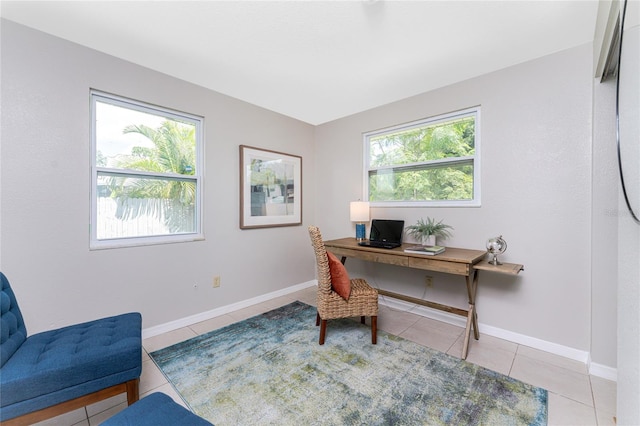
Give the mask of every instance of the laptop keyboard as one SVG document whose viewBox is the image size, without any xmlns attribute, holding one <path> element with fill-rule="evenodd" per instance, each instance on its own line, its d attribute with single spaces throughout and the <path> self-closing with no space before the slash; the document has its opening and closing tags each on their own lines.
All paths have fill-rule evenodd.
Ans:
<svg viewBox="0 0 640 426">
<path fill-rule="evenodd" d="M 373 241 L 370 241 L 366 242 L 362 242 L 358 245 L 365 246 L 379 248 L 391 249 L 399 246 L 398 244 L 383 242 Z"/>
</svg>

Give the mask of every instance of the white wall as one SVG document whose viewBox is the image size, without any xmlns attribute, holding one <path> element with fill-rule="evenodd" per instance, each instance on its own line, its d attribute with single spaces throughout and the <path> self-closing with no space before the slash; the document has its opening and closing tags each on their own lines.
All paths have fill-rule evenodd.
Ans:
<svg viewBox="0 0 640 426">
<path fill-rule="evenodd" d="M 612 79 L 602 83 L 598 77 L 594 80 L 593 133 L 593 151 L 592 156 L 593 172 L 592 195 L 592 223 L 591 227 L 592 241 L 591 253 L 592 283 L 592 323 L 591 361 L 600 365 L 612 367 L 617 366 L 617 336 L 614 332 L 617 322 L 618 242 L 617 234 L 618 224 L 618 170 L 615 143 L 616 124 L 615 105 L 616 81 Z"/>
<path fill-rule="evenodd" d="M 592 159 L 593 174 L 592 193 L 592 218 L 591 231 L 592 235 L 591 250 L 592 285 L 591 352 L 592 368 L 600 369 L 609 367 L 610 373 L 617 364 L 617 335 L 614 331 L 617 321 L 618 245 L 618 176 L 615 140 L 616 130 L 616 82 L 614 77 L 610 77 L 606 82 L 601 82 L 612 40 L 619 10 L 618 1 L 600 1 L 594 37 L 593 50 L 594 77 L 593 84 L 593 136 Z"/>
<path fill-rule="evenodd" d="M 314 198 L 310 196 L 315 174 L 312 158 L 314 129 L 309 125 L 176 79 L 3 20 L 2 25 L 2 92 L 1 269 L 8 276 L 17 295 L 30 333 L 124 311 L 141 311 L 144 328 L 151 327 L 312 280 L 314 276 L 314 261 L 306 229 L 314 210 Z M 204 225 L 206 240 L 198 242 L 95 251 L 89 251 L 90 187 L 89 88 L 96 89 L 200 115 L 205 117 L 205 150 Z M 239 230 L 239 144 L 246 144 L 303 156 L 303 226 L 250 230 Z M 211 284 L 213 275 L 221 276 L 221 288 L 213 289 Z"/>
<path fill-rule="evenodd" d="M 599 83 L 612 36 L 614 24 L 618 17 L 623 3 L 615 1 L 600 1 L 594 44 L 594 63 L 596 67 L 594 90 L 594 139 L 593 162 L 594 166 L 592 242 L 593 262 L 592 360 L 602 356 L 611 357 L 612 351 L 603 352 L 604 345 L 610 346 L 617 345 L 617 386 L 617 423 L 623 425 L 640 425 L 640 373 L 640 242 L 640 227 L 633 222 L 625 206 L 617 169 L 616 136 L 615 78 L 605 83 Z M 631 103 L 627 116 L 640 118 L 640 90 L 637 77 L 640 64 L 637 47 L 640 40 L 640 3 L 628 0 L 621 73 L 627 82 L 635 79 L 635 87 L 624 83 L 621 91 Z M 637 119 L 635 123 L 636 132 L 635 137 L 628 133 L 623 145 L 628 148 L 640 139 L 637 134 Z M 617 317 L 617 334 L 602 325 L 608 319 Z M 638 181 L 637 168 L 626 167 L 625 178 Z M 615 305 L 611 300 L 611 294 L 615 291 L 616 297 Z M 604 244 L 608 250 L 597 250 Z M 635 193 L 631 195 L 636 199 L 640 194 Z M 633 128 L 633 120 L 627 120 Z"/>
<path fill-rule="evenodd" d="M 362 197 L 362 132 L 481 104 L 482 207 L 477 208 L 381 208 L 372 210 L 372 217 L 405 219 L 407 225 L 422 217 L 429 216 L 441 219 L 455 228 L 454 237 L 446 243 L 451 246 L 483 249 L 487 238 L 502 234 L 510 245 L 502 260 L 525 264 L 525 271 L 517 278 L 481 273 L 477 307 L 480 323 L 555 344 L 587 354 L 590 349 L 591 315 L 591 193 L 592 45 L 585 45 L 319 126 L 316 132 L 316 169 L 330 171 L 317 177 L 317 222 L 327 239 L 354 234 L 348 213 L 348 202 Z M 425 272 L 349 260 L 347 264 L 352 273 L 364 276 L 379 287 L 398 289 L 406 294 L 423 296 Z M 426 294 L 435 300 L 464 307 L 466 303 L 463 280 L 435 274 L 435 286 Z M 603 327 L 613 332 L 616 323 L 604 320 Z"/>
<path fill-rule="evenodd" d="M 620 425 L 636 425 L 640 423 L 640 346 L 640 226 L 633 221 L 624 204 L 620 190 L 618 244 L 618 307 L 618 393 L 617 410 Z M 621 142 L 627 149 L 634 144 L 637 155 L 640 142 L 640 90 L 638 74 L 640 70 L 640 1 L 628 1 L 625 28 L 623 39 L 623 55 L 620 73 L 621 80 L 634 84 L 627 84 L 620 89 L 627 91 L 627 101 L 625 114 L 628 119 L 622 135 L 629 137 Z M 635 207 L 640 196 L 638 192 L 640 177 L 639 158 L 635 157 L 635 161 L 626 162 L 625 179 L 635 181 L 637 185 L 628 187 L 635 193 L 629 195 L 633 198 Z"/>
</svg>

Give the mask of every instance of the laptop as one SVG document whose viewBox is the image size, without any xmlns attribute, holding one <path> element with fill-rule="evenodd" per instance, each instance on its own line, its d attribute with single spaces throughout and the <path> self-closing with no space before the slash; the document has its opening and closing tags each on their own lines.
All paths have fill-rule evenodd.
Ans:
<svg viewBox="0 0 640 426">
<path fill-rule="evenodd" d="M 374 219 L 372 221 L 369 241 L 365 241 L 358 243 L 360 246 L 380 248 L 391 249 L 401 246 L 402 242 L 402 238 L 404 231 L 404 220 L 396 220 Z"/>
</svg>

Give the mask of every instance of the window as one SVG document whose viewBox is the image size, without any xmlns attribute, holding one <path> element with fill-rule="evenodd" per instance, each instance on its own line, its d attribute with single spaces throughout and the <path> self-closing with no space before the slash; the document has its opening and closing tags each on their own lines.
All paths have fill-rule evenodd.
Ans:
<svg viewBox="0 0 640 426">
<path fill-rule="evenodd" d="M 376 207 L 420 206 L 480 206 L 479 122 L 480 108 L 476 107 L 407 124 L 384 129 L 364 134 L 365 184 L 365 197 Z"/>
<path fill-rule="evenodd" d="M 201 239 L 202 137 L 203 118 L 96 91 L 91 91 L 92 189 L 91 248 L 103 248 L 185 241 Z"/>
</svg>

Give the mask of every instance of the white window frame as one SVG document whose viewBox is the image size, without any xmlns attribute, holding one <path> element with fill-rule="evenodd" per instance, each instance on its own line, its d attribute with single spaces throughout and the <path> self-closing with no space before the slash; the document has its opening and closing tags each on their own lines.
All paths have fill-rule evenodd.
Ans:
<svg viewBox="0 0 640 426">
<path fill-rule="evenodd" d="M 480 106 L 476 106 L 465 109 L 415 121 L 364 133 L 363 138 L 363 200 L 370 202 L 371 207 L 479 207 L 481 203 L 481 196 L 480 137 L 481 132 L 480 123 Z M 435 200 L 415 201 L 369 201 L 369 172 L 373 170 L 380 170 L 386 168 L 394 168 L 394 166 L 375 168 L 370 168 L 370 138 L 414 128 L 427 126 L 470 116 L 474 116 L 475 122 L 474 128 L 475 144 L 475 152 L 473 156 L 448 158 L 403 166 L 417 166 L 440 165 L 449 163 L 454 164 L 462 160 L 471 160 L 473 164 L 473 200 Z"/>
<path fill-rule="evenodd" d="M 90 90 L 91 130 L 91 204 L 90 233 L 90 250 L 186 242 L 204 240 L 203 225 L 203 206 L 202 195 L 203 191 L 204 121 L 203 117 L 166 108 L 108 93 L 92 89 Z M 96 162 L 97 152 L 96 127 L 96 105 L 97 101 L 121 107 L 180 121 L 186 121 L 195 125 L 196 141 L 196 170 L 194 175 L 190 175 L 185 179 L 185 175 L 170 173 L 154 173 L 124 169 L 119 169 L 97 166 Z M 102 239 L 97 239 L 97 216 L 98 176 L 99 172 L 115 173 L 132 177 L 154 177 L 186 180 L 195 182 L 196 190 L 196 199 L 195 216 L 196 228 L 194 232 L 159 235 Z"/>
</svg>

